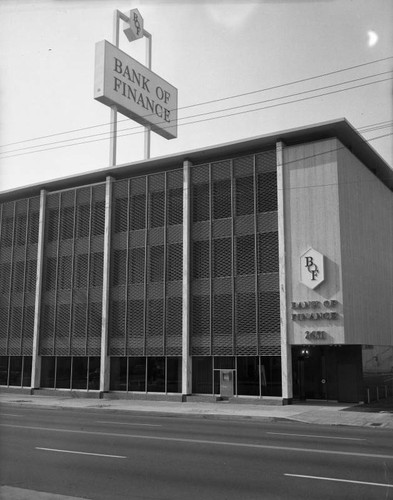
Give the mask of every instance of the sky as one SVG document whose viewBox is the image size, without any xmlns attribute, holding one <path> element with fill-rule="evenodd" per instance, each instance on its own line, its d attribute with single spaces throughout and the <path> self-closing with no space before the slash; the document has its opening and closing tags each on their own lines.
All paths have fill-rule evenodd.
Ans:
<svg viewBox="0 0 393 500">
<path fill-rule="evenodd" d="M 104 39 L 113 42 L 113 13 L 117 9 L 125 13 L 137 7 L 144 20 L 144 27 L 152 36 L 152 70 L 178 89 L 178 138 L 168 140 L 154 133 L 151 137 L 151 157 L 163 156 L 341 118 L 346 118 L 362 135 L 389 165 L 393 165 L 392 105 L 393 91 L 393 0 L 261 0 L 257 1 L 199 0 L 37 0 L 0 0 L 0 192 L 32 184 L 108 167 L 110 163 L 109 148 L 110 108 L 94 99 L 95 44 Z M 144 135 L 142 126 L 119 114 L 117 165 L 144 159 Z M 119 48 L 141 62 L 145 61 L 146 38 L 130 43 L 121 30 Z"/>
</svg>

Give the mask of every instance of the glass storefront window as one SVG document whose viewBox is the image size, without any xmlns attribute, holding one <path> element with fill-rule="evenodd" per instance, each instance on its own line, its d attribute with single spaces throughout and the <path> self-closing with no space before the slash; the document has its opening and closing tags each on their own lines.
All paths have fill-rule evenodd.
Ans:
<svg viewBox="0 0 393 500">
<path fill-rule="evenodd" d="M 221 356 L 217 357 L 214 357 L 214 368 L 215 370 L 226 369 L 235 369 L 235 357 L 231 356 Z"/>
<path fill-rule="evenodd" d="M 147 385 L 147 392 L 165 392 L 165 357 L 152 357 L 147 359 L 147 378 L 148 376 Z"/>
<path fill-rule="evenodd" d="M 17 387 L 29 387 L 31 384 L 31 378 L 32 358 L 29 356 L 0 356 L 0 385 L 3 385 Z"/>
<path fill-rule="evenodd" d="M 192 392 L 196 394 L 212 394 L 213 389 L 212 384 L 212 357 L 192 357 Z"/>
<path fill-rule="evenodd" d="M 9 359 L 8 356 L 0 356 L 0 385 L 8 385 L 8 363 Z"/>
<path fill-rule="evenodd" d="M 214 393 L 215 395 L 219 395 L 220 393 L 220 370 L 214 370 Z"/>
<path fill-rule="evenodd" d="M 72 389 L 87 389 L 87 357 L 74 357 L 72 365 Z"/>
<path fill-rule="evenodd" d="M 181 393 L 182 369 L 182 357 L 128 357 L 111 357 L 110 390 L 137 392 L 160 392 Z"/>
<path fill-rule="evenodd" d="M 131 391 L 137 391 L 146 392 L 146 357 L 130 357 L 129 360 L 128 390 Z"/>
<path fill-rule="evenodd" d="M 99 390 L 100 388 L 100 357 L 91 357 L 89 358 L 88 369 L 88 389 L 91 390 Z"/>
<path fill-rule="evenodd" d="M 125 391 L 127 390 L 127 358 L 119 357 L 111 357 L 110 368 L 110 390 Z"/>
<path fill-rule="evenodd" d="M 56 388 L 70 389 L 71 381 L 71 357 L 57 357 L 56 376 Z"/>
<path fill-rule="evenodd" d="M 383 346 L 365 345 L 361 347 L 362 369 L 363 374 L 364 400 L 368 402 L 376 401 L 380 396 L 384 397 L 393 395 L 393 382 L 392 378 L 393 368 L 393 346 Z"/>
<path fill-rule="evenodd" d="M 239 357 L 237 360 L 237 395 L 254 396 L 259 396 L 259 361 L 258 357 Z"/>
<path fill-rule="evenodd" d="M 26 387 L 30 387 L 31 385 L 31 379 L 32 361 L 32 357 L 28 356 L 25 356 L 23 362 L 23 371 L 22 386 Z"/>
<path fill-rule="evenodd" d="M 277 356 L 261 356 L 261 395 L 272 396 L 282 396 L 281 377 L 281 357 Z"/>
<path fill-rule="evenodd" d="M 51 357 L 43 356 L 41 363 L 41 387 L 46 388 L 54 388 L 55 372 L 55 357 Z"/>
<path fill-rule="evenodd" d="M 10 358 L 9 381 L 9 385 L 12 386 L 20 387 L 22 383 L 22 357 L 20 356 L 11 356 Z"/>
<path fill-rule="evenodd" d="M 167 393 L 181 393 L 182 377 L 182 357 L 167 358 Z"/>
<path fill-rule="evenodd" d="M 233 370 L 236 382 L 234 389 L 234 393 L 240 396 L 281 396 L 282 392 L 281 383 L 281 356 L 253 356 L 235 357 L 231 356 L 213 357 L 205 357 L 192 357 L 192 365 L 193 381 L 192 392 L 196 394 L 220 394 L 221 390 L 220 385 L 220 370 Z M 212 363 L 214 360 L 214 368 Z"/>
</svg>

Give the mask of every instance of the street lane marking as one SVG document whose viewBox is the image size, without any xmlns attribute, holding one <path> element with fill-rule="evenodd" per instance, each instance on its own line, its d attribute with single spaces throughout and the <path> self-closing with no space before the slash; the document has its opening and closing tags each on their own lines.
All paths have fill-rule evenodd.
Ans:
<svg viewBox="0 0 393 500">
<path fill-rule="evenodd" d="M 273 435 L 294 436 L 299 437 L 308 437 L 313 438 L 330 439 L 345 440 L 362 441 L 366 441 L 366 439 L 358 438 L 337 437 L 331 436 L 311 435 L 300 434 L 290 433 L 269 432 L 268 432 L 266 434 Z"/>
<path fill-rule="evenodd" d="M 110 424 L 117 425 L 121 425 L 138 426 L 157 427 L 162 427 L 162 425 L 156 424 L 135 423 L 124 422 L 120 422 L 102 421 L 95 421 L 98 423 Z"/>
<path fill-rule="evenodd" d="M 312 479 L 328 481 L 339 482 L 358 484 L 365 485 L 378 486 L 390 488 L 393 488 L 393 484 L 380 483 L 366 482 L 362 481 L 350 480 L 336 478 L 332 478 L 313 476 L 303 475 L 291 474 L 287 474 L 286 472 L 285 476 L 295 477 L 308 479 Z"/>
<path fill-rule="evenodd" d="M 39 431 L 89 435 L 113 437 L 150 440 L 185 443 L 213 445 L 238 447 L 258 449 L 264 449 L 284 451 L 290 451 L 308 453 L 324 454 L 331 455 L 352 456 L 367 458 L 377 458 L 393 460 L 393 455 L 389 455 L 366 453 L 360 453 L 340 451 L 314 449 L 283 446 L 278 446 L 258 444 L 221 441 L 203 440 L 184 438 L 175 438 L 155 436 L 141 435 L 125 434 L 105 432 L 90 431 L 66 429 L 28 426 L 9 424 L 4 424 L 0 423 L 0 427 L 5 427 L 22 429 Z"/>
<path fill-rule="evenodd" d="M 23 417 L 23 415 L 13 414 L 3 413 L 2 412 L 0 416 L 4 416 L 19 417 Z"/>
<path fill-rule="evenodd" d="M 112 455 L 95 453 L 76 451 L 67 450 L 55 449 L 45 448 L 39 447 L 34 448 L 38 450 L 57 452 L 73 454 L 88 455 L 104 457 L 113 458 L 120 458 L 124 459 L 128 457 L 125 456 Z"/>
</svg>

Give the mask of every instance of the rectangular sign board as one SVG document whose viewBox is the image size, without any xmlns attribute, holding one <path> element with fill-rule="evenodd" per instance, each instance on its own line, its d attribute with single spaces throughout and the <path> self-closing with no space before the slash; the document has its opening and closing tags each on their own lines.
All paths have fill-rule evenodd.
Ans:
<svg viewBox="0 0 393 500">
<path fill-rule="evenodd" d="M 95 76 L 94 99 L 108 106 L 116 106 L 119 112 L 144 126 L 150 126 L 153 131 L 167 139 L 177 138 L 177 110 L 178 106 L 177 95 L 177 89 L 137 61 L 104 39 L 96 44 L 95 63 Z"/>
</svg>

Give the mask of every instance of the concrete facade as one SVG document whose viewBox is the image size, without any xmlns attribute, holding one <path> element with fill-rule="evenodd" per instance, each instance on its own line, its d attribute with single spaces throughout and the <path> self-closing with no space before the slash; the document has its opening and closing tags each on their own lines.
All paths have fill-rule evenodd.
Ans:
<svg viewBox="0 0 393 500">
<path fill-rule="evenodd" d="M 232 386 L 234 395 L 278 400 L 288 404 L 294 399 L 360 400 L 375 386 L 388 384 L 393 365 L 393 172 L 344 119 L 328 123 L 196 151 L 134 163 L 1 193 L 0 271 L 2 280 L 0 345 L 1 375 L 0 385 L 36 389 L 48 388 L 123 394 L 130 397 L 205 395 L 218 398 L 226 380 L 225 395 Z"/>
</svg>

